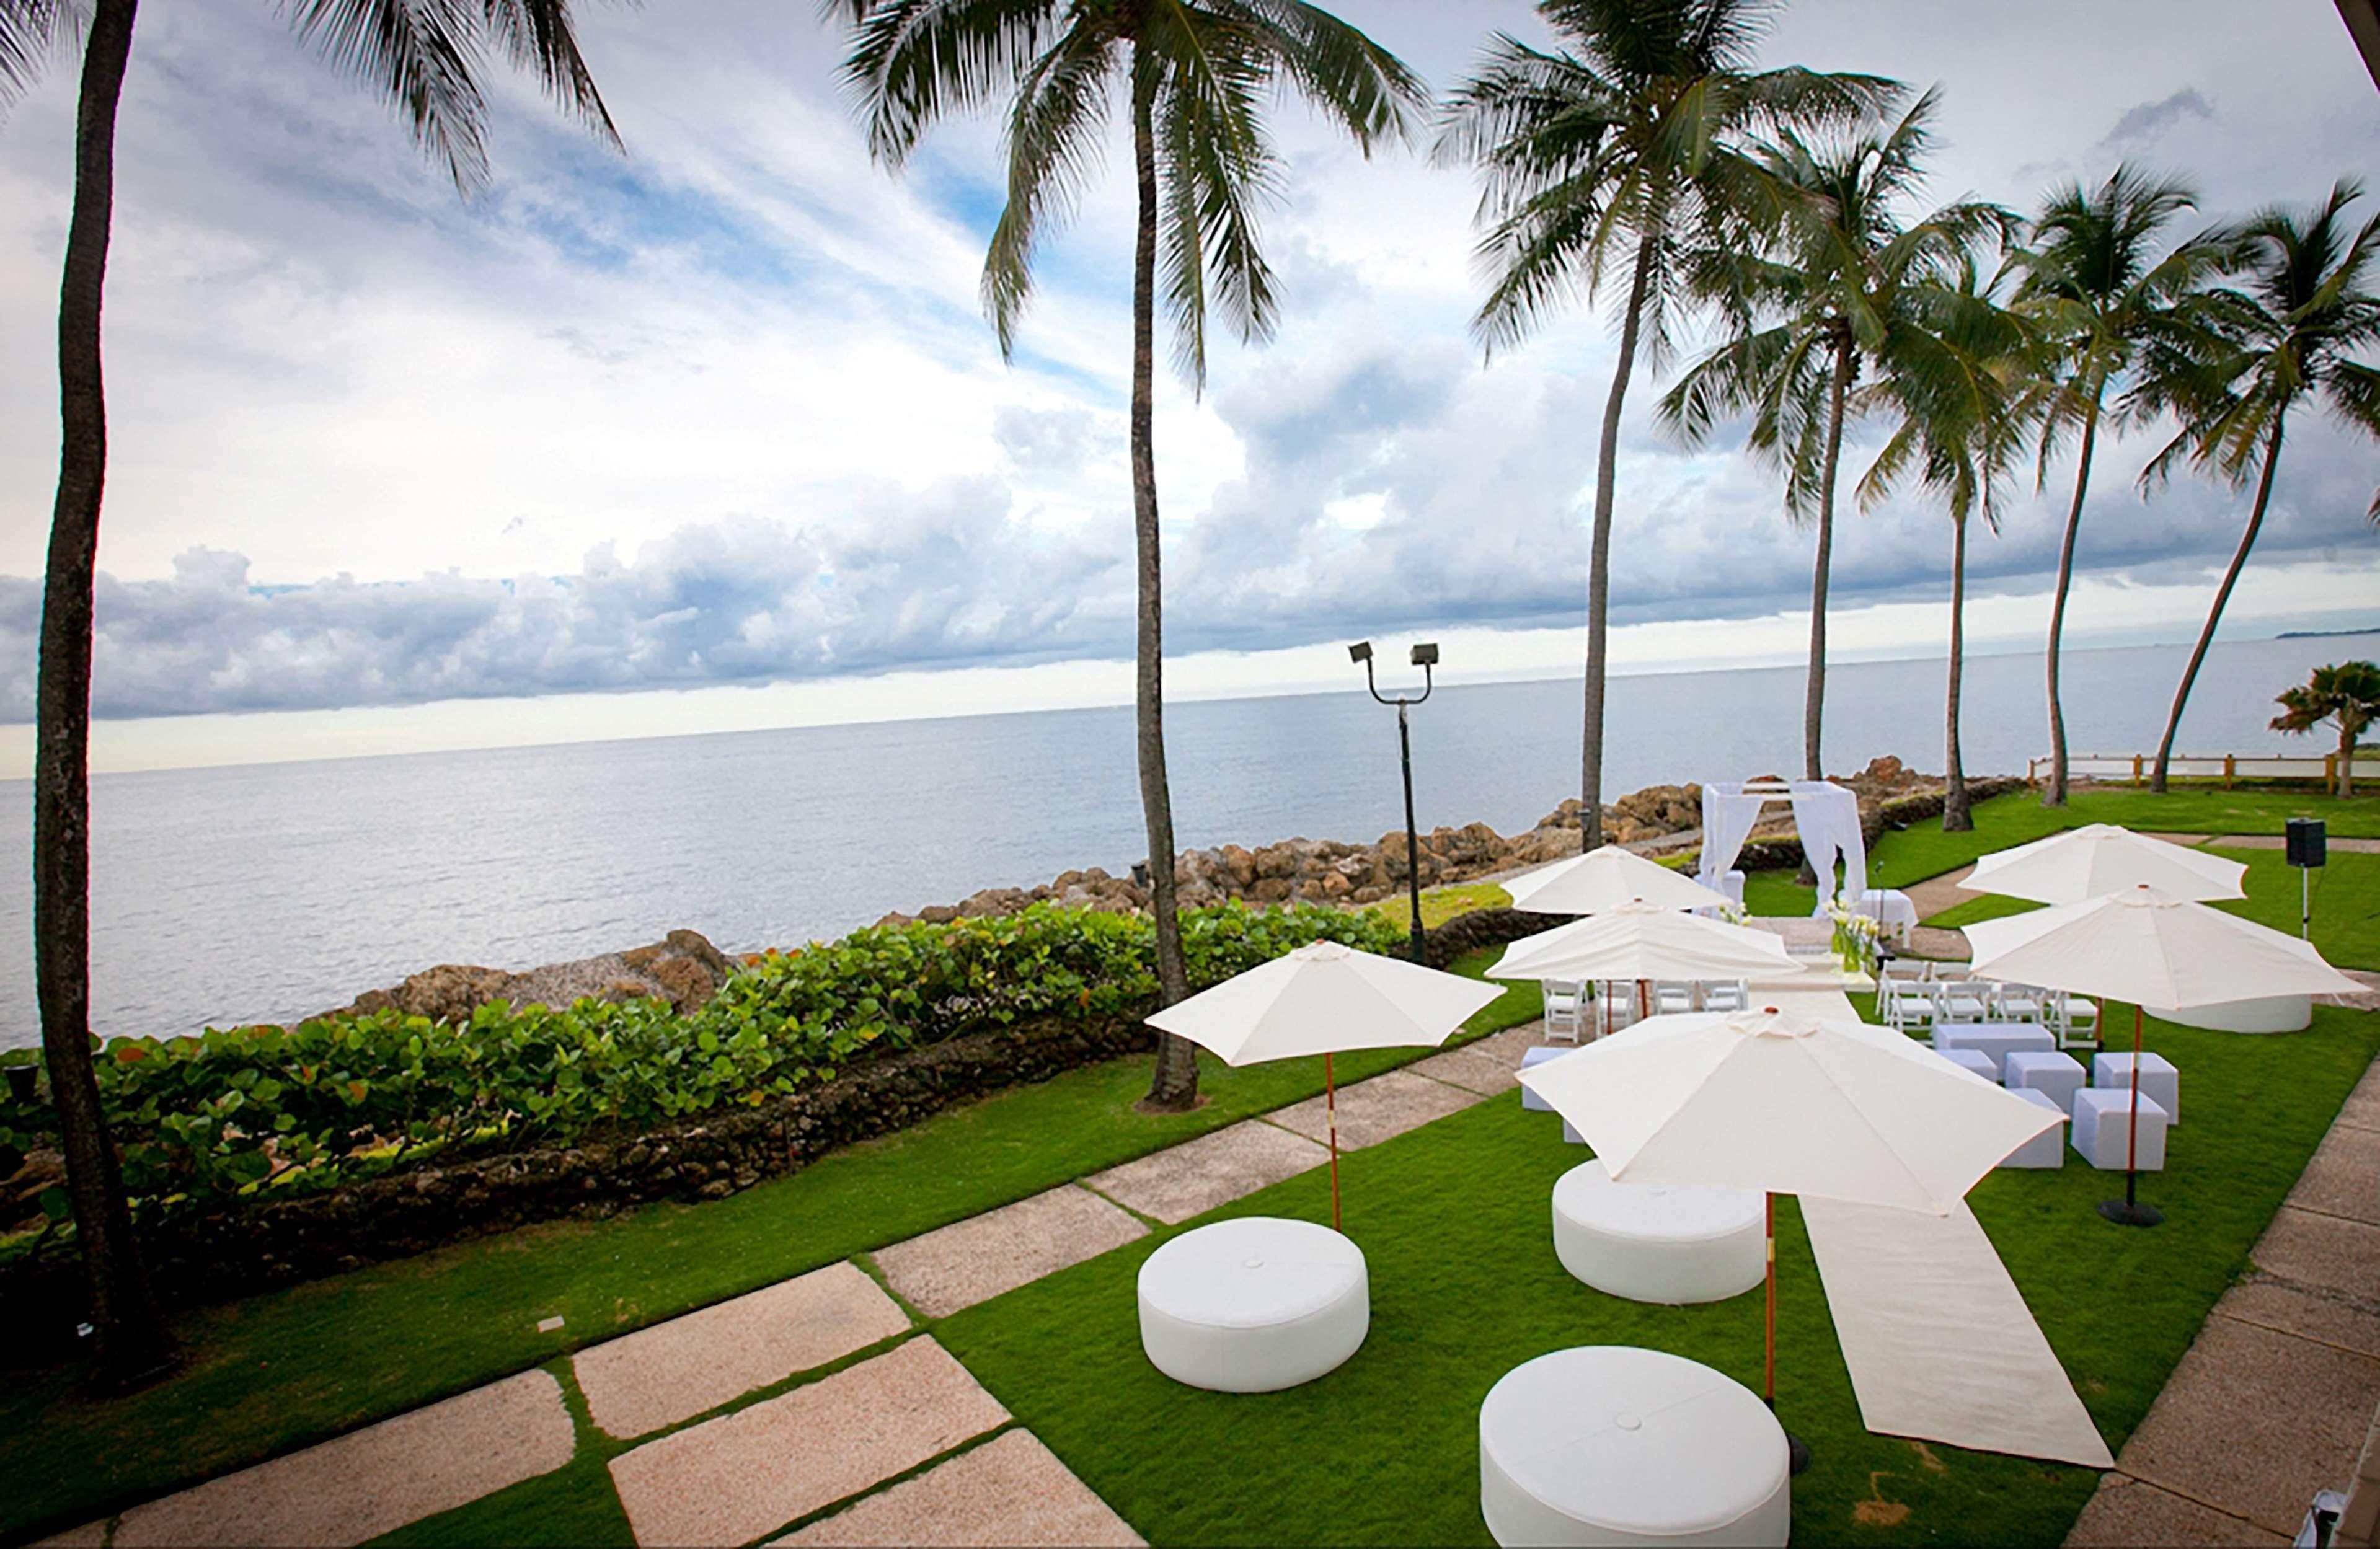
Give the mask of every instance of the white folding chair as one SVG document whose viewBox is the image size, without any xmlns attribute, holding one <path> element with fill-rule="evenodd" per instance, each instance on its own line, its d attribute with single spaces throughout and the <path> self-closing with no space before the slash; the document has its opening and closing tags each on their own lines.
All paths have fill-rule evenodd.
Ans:
<svg viewBox="0 0 2380 1549">
<path fill-rule="evenodd" d="M 1575 982 L 1548 980 L 1541 982 L 1546 1035 L 1548 1039 L 1578 1043 L 1584 1041 L 1585 1026 L 1585 994 L 1584 985 Z"/>
<path fill-rule="evenodd" d="M 1937 980 L 1935 988 L 1937 1021 L 1977 1023 L 1994 1020 L 1992 986 L 1986 982 L 1962 976 Z"/>
<path fill-rule="evenodd" d="M 1673 1014 L 1691 1011 L 1694 1009 L 1696 986 L 1689 981 L 1654 981 L 1649 988 L 1653 1011 L 1657 1014 Z"/>
<path fill-rule="evenodd" d="M 2058 990 L 2048 996 L 2046 1020 L 2057 1035 L 2061 1049 L 2082 1048 L 2095 1049 L 2100 1044 L 2098 1034 L 2100 1009 L 2098 1003 L 2086 998 Z"/>
<path fill-rule="evenodd" d="M 1998 1021 L 2038 1023 L 2044 1021 L 2046 1006 L 2046 992 L 2036 986 L 2012 983 L 2003 983 L 1998 986 L 1994 998 Z"/>
<path fill-rule="evenodd" d="M 1702 1009 L 1706 1011 L 1731 1012 L 1746 1010 L 1749 1002 L 1746 982 L 1740 980 L 1706 983 L 1701 987 Z"/>
<path fill-rule="evenodd" d="M 1881 992 L 1880 1011 L 1888 1025 L 1898 1032 L 1925 1031 L 1930 1042 L 1931 1032 L 1939 1018 L 1938 986 L 1926 980 L 1913 981 L 1888 981 L 1890 988 Z"/>
</svg>

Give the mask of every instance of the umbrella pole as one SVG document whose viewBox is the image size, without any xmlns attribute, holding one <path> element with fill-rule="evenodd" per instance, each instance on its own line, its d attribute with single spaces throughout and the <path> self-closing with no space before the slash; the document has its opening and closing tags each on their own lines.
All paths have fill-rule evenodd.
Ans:
<svg viewBox="0 0 2380 1549">
<path fill-rule="evenodd" d="M 1776 1282 L 1775 1192 L 1765 1193 L 1766 1285 L 1764 1400 L 1773 1415 L 1776 1406 L 1776 1324 L 1777 1296 Z M 1812 1457 L 1806 1445 L 1789 1432 L 1784 1434 L 1789 1451 L 1789 1472 L 1798 1474 L 1807 1470 Z"/>
<path fill-rule="evenodd" d="M 2107 1201 L 2099 1207 L 2104 1217 L 2119 1224 L 2147 1228 L 2161 1224 L 2163 1216 L 2155 1207 L 2138 1204 L 2136 1191 L 2137 1131 L 2143 1021 L 2143 1009 L 2136 1003 L 2128 1116 L 2126 1192 L 2123 1202 Z"/>
<path fill-rule="evenodd" d="M 1326 1117 L 1330 1157 L 1333 1230 L 1342 1230 L 1339 1170 L 1339 1157 L 1335 1114 L 1335 1087 L 1330 1052 L 1323 1054 L 1326 1078 Z"/>
</svg>

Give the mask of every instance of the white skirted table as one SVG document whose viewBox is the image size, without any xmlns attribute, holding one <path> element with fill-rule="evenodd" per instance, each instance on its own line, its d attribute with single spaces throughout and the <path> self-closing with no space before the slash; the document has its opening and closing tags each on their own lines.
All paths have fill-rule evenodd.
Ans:
<svg viewBox="0 0 2380 1549">
<path fill-rule="evenodd" d="M 1517 1366 L 1490 1388 L 1480 1413 L 1481 1511 L 1489 1532 L 1500 1544 L 1602 1545 L 1645 1544 L 1785 1545 L 1791 1531 L 1789 1449 L 1782 1428 L 1755 1394 L 1717 1371 L 1675 1355 L 1629 1347 L 1596 1346 L 1558 1350 Z"/>
<path fill-rule="evenodd" d="M 1614 1184 L 1603 1162 L 1592 1159 L 1560 1176 L 1552 1192 L 1552 1228 L 1557 1256 L 1573 1277 L 1606 1293 L 1641 1301 L 1673 1304 L 1720 1301 L 1759 1286 L 1765 1276 L 1765 1199 L 1755 1191 Z"/>
<path fill-rule="evenodd" d="M 1223 1392 L 1263 1393 L 1307 1383 L 1335 1369 L 1361 1348 L 1368 1330 L 1368 1286 L 1365 1255 L 1348 1238 L 1317 1223 L 1261 1216 L 1221 1221 L 1187 1232 L 1159 1248 L 1143 1265 L 1136 1282 L 1144 1352 L 1160 1371 L 1189 1386 Z"/>
</svg>

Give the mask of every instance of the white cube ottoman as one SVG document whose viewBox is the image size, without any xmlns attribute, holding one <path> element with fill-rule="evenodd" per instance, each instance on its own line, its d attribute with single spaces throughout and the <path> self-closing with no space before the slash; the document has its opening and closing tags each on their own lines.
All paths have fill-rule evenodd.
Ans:
<svg viewBox="0 0 2380 1549">
<path fill-rule="evenodd" d="M 2123 1171 L 2127 1167 L 2128 1133 L 2132 1125 L 2127 1112 L 2129 1091 L 2093 1086 L 2076 1093 L 2070 1144 L 2095 1168 Z M 2162 1169 L 2168 1117 L 2163 1107 L 2143 1092 L 2138 1112 L 2136 1171 Z"/>
<path fill-rule="evenodd" d="M 1143 1349 L 1156 1368 L 1185 1385 L 1223 1392 L 1269 1392 L 1309 1382 L 1333 1370 L 1361 1348 L 1369 1327 L 1366 1263 L 1360 1250 L 1345 1237 L 1316 1223 L 1271 1217 L 1245 1217 L 1200 1227 L 1164 1244 L 1146 1260 L 1137 1277 Z"/>
<path fill-rule="evenodd" d="M 1520 1068 L 1524 1071 L 1548 1061 L 1577 1051 L 1576 1047 L 1558 1047 L 1548 1046 L 1538 1046 L 1524 1050 Z M 1525 1110 L 1551 1112 L 1551 1107 L 1548 1102 L 1524 1085 L 1522 1089 L 1522 1105 Z"/>
<path fill-rule="evenodd" d="M 2011 1090 L 2029 1090 L 2046 1094 L 2065 1115 L 2071 1116 L 2074 1094 L 2084 1084 L 2086 1073 L 2079 1061 L 2064 1052 L 2021 1050 L 2010 1053 L 2003 1061 L 2004 1083 Z"/>
<path fill-rule="evenodd" d="M 2021 1050 L 2047 1051 L 2055 1049 L 2056 1038 L 2048 1030 L 2038 1025 L 1977 1023 L 1949 1027 L 1937 1026 L 1934 1035 L 1934 1047 L 1944 1053 L 1953 1048 L 1969 1048 L 1989 1057 L 1994 1066 L 1994 1081 L 2001 1080 L 2000 1072 L 2006 1055 Z"/>
<path fill-rule="evenodd" d="M 1937 1052 L 1949 1061 L 1976 1075 L 1985 1082 L 1997 1084 L 1999 1078 L 1993 1061 L 1988 1055 L 1972 1048 L 1952 1047 L 1937 1048 Z"/>
<path fill-rule="evenodd" d="M 2066 1143 L 2066 1115 L 2053 1096 L 2044 1091 L 2028 1087 L 2010 1087 L 2013 1095 L 2057 1116 L 2058 1122 L 2019 1146 L 1998 1165 L 2009 1168 L 2061 1168 Z"/>
<path fill-rule="evenodd" d="M 1789 1446 L 1779 1422 L 1751 1391 L 1717 1371 L 1676 1355 L 1629 1347 L 1599 1346 L 1558 1350 L 1525 1362 L 1505 1374 L 1489 1391 L 1480 1410 L 1481 1515 L 1492 1538 L 1502 1545 L 1785 1545 L 1791 1531 Z"/>
<path fill-rule="evenodd" d="M 1765 1197 L 1752 1191 L 1614 1184 L 1600 1160 L 1573 1167 L 1558 1180 L 1552 1193 L 1552 1228 L 1557 1256 L 1573 1277 L 1606 1293 L 1641 1301 L 1672 1304 L 1711 1301 L 1736 1296 L 1762 1283 L 1766 1271 Z"/>
<path fill-rule="evenodd" d="M 2161 1055 L 2144 1051 L 2140 1057 L 2139 1089 L 2143 1097 L 2153 1099 L 2166 1111 L 2168 1125 L 2179 1127 L 2178 1072 L 2174 1066 Z M 2130 1052 L 2100 1052 L 2093 1058 L 2092 1086 L 2113 1089 L 2131 1085 L 2133 1057 Z"/>
</svg>

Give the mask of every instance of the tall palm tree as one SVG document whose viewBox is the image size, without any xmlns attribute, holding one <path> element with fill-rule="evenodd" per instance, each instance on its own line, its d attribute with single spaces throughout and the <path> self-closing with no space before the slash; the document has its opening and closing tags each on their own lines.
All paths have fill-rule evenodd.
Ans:
<svg viewBox="0 0 2380 1549">
<path fill-rule="evenodd" d="M 108 1383 L 133 1383 L 164 1369 L 170 1359 L 169 1340 L 138 1251 L 116 1157 L 102 1115 L 91 1059 L 89 1001 L 88 738 L 95 564 L 106 456 L 101 309 L 111 225 L 117 109 L 134 33 L 137 0 L 96 0 L 88 14 L 72 0 L 0 0 L 0 105 L 28 87 L 51 50 L 78 36 L 82 45 L 73 197 L 64 264 L 58 329 L 62 449 L 46 570 L 37 684 L 33 926 L 42 1037 L 80 1252 L 90 1280 L 98 1366 Z M 570 0 L 302 0 L 287 7 L 298 32 L 339 67 L 381 91 L 406 117 L 416 138 L 466 190 L 484 181 L 486 103 L 477 79 L 492 48 L 537 75 L 556 102 L 614 146 L 618 139 L 576 42 Z"/>
<path fill-rule="evenodd" d="M 1619 426 L 1641 343 L 1658 367 L 1669 355 L 1671 316 L 1683 296 L 1682 247 L 1721 216 L 1733 196 L 1739 135 L 1850 124 L 1878 111 L 1900 91 L 1896 83 L 1870 76 L 1750 68 L 1754 49 L 1778 8 L 1773 0 L 1543 0 L 1538 10 L 1567 47 L 1548 53 L 1499 34 L 1476 74 L 1446 104 L 1437 151 L 1439 160 L 1476 162 L 1484 171 L 1479 255 L 1493 280 L 1474 328 L 1488 350 L 1514 344 L 1580 291 L 1592 298 L 1613 270 L 1625 265 L 1628 289 L 1618 314 L 1621 339 L 1601 426 L 1591 533 L 1580 796 L 1583 847 L 1599 846 L 1609 558 Z"/>
<path fill-rule="evenodd" d="M 1136 188 L 1130 442 L 1138 587 L 1136 716 L 1140 787 L 1148 849 L 1160 996 L 1168 1005 L 1189 993 L 1176 913 L 1175 853 L 1162 732 L 1160 523 L 1152 432 L 1154 315 L 1160 275 L 1180 370 L 1203 390 L 1210 296 L 1229 327 L 1250 342 L 1269 335 L 1278 314 L 1274 278 L 1258 244 L 1257 207 L 1280 187 L 1283 170 L 1263 123 L 1267 93 L 1286 82 L 1367 153 L 1378 144 L 1404 137 L 1427 93 L 1411 71 L 1357 30 L 1301 0 L 847 0 L 856 35 L 844 75 L 863 98 L 872 153 L 898 168 L 935 121 L 1007 95 L 1008 194 L 986 258 L 981 294 L 1004 357 L 1012 353 L 1039 240 L 1068 215 L 1099 156 L 1114 86 L 1125 89 Z M 1147 1107 L 1177 1110 L 1196 1101 L 1196 1049 L 1163 1033 Z"/>
<path fill-rule="evenodd" d="M 2266 514 L 2289 417 L 2301 405 L 2319 401 L 2348 427 L 2380 440 L 2380 369 L 2349 357 L 2380 342 L 2380 290 L 2374 290 L 2375 250 L 2380 250 L 2380 214 L 2356 227 L 2346 210 L 2362 195 L 2360 180 L 2339 180 L 2325 200 L 2306 212 L 2274 206 L 2228 230 L 2210 235 L 2222 270 L 2238 280 L 2205 304 L 2212 329 L 2195 329 L 2154 343 L 2143 402 L 2175 412 L 2183 428 L 2140 476 L 2143 490 L 2163 480 L 2181 459 L 2239 489 L 2259 468 L 2251 514 L 2180 680 L 2155 757 L 2151 789 L 2164 792 L 2175 738 L 2198 672 Z M 2380 524 L 2380 494 L 2367 514 Z"/>
<path fill-rule="evenodd" d="M 1853 388 L 1891 347 L 1890 331 L 1904 320 L 1904 289 L 1953 277 L 1979 240 L 2007 241 L 2020 222 L 1998 205 L 1962 199 L 1905 224 L 1904 208 L 1922 182 L 1938 91 L 1929 91 L 1892 125 L 1819 145 L 1791 132 L 1752 151 L 1752 228 L 1706 248 L 1694 260 L 1693 288 L 1720 307 L 1730 335 L 1692 365 L 1659 404 L 1659 419 L 1690 445 L 1706 442 L 1721 422 L 1741 412 L 1752 415 L 1747 443 L 1755 455 L 1782 470 L 1788 518 L 1815 526 L 1809 657 L 1804 711 L 1804 778 L 1821 780 L 1827 611 L 1838 475 L 1845 430 L 1862 407 Z"/>
<path fill-rule="evenodd" d="M 2113 406 L 2115 427 L 2124 423 L 2127 400 L 2107 403 L 2111 388 L 2121 393 L 2138 353 L 2151 334 L 2179 323 L 2215 254 L 2204 242 L 2184 242 L 2158 259 L 2154 253 L 2163 228 L 2196 203 L 2193 190 L 2179 178 L 2157 178 L 2120 163 L 2107 181 L 2092 190 L 2071 182 L 2052 190 L 2030 227 L 2025 247 L 2011 256 L 2022 272 L 2013 302 L 2029 314 L 2042 341 L 2038 481 L 2043 483 L 2067 432 L 2080 432 L 2074 483 L 2060 548 L 2045 655 L 2052 766 L 2042 805 L 2063 807 L 2068 798 L 2068 749 L 2060 691 L 2062 634 L 2078 537 L 2102 421 Z"/>
<path fill-rule="evenodd" d="M 1894 429 L 1858 488 L 1861 507 L 1871 510 L 1910 474 L 1944 502 L 1952 526 L 1952 561 L 1945 707 L 1945 832 L 1973 829 L 1961 741 L 1964 583 L 1970 517 L 1979 515 L 1997 533 L 1998 492 L 2037 408 L 2027 357 L 2032 342 L 2021 317 L 2001 308 L 1971 257 L 1950 283 L 1926 282 L 1903 287 L 1895 297 L 1901 312 L 1885 331 L 1874 382 L 1860 391 L 1856 411 L 1891 419 Z"/>
<path fill-rule="evenodd" d="M 2293 733 L 2308 733 L 2328 720 L 2339 732 L 2335 792 L 2341 801 L 2352 796 L 2352 761 L 2361 734 L 2380 718 L 2380 665 L 2364 660 L 2314 668 L 2307 684 L 2292 686 L 2276 697 L 2284 711 L 2269 722 L 2272 730 Z"/>
</svg>

